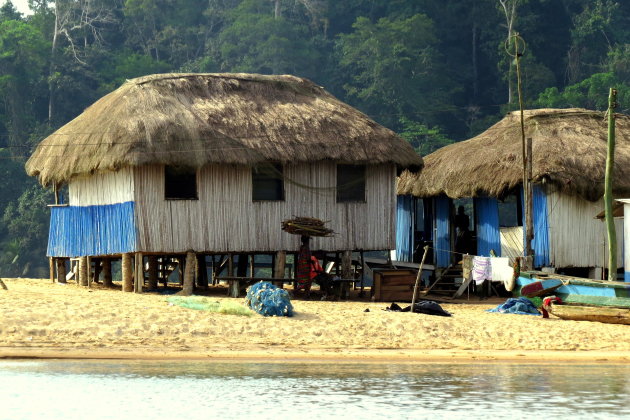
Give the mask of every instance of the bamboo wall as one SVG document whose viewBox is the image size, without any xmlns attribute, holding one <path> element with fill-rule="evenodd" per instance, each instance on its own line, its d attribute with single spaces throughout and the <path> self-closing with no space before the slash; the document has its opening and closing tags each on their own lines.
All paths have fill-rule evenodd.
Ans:
<svg viewBox="0 0 630 420">
<path fill-rule="evenodd" d="M 325 221 L 338 235 L 328 238 L 314 238 L 310 248 L 332 251 L 350 249 L 376 250 L 395 249 L 395 167 L 391 165 L 369 166 L 366 171 L 366 203 L 336 203 L 336 164 L 327 162 L 284 166 L 285 201 L 272 202 L 253 202 L 251 168 L 243 166 L 211 165 L 198 172 L 198 200 L 164 200 L 164 166 L 147 166 L 134 168 L 135 197 L 139 247 L 142 252 L 183 252 L 190 249 L 209 252 L 269 252 L 281 250 L 296 251 L 299 247 L 299 236 L 288 234 L 281 230 L 281 222 L 294 216 L 315 217 Z"/>
<path fill-rule="evenodd" d="M 68 184 L 69 194 L 69 204 L 72 206 L 84 206 L 113 204 L 134 201 L 133 176 L 133 170 L 130 168 L 124 168 L 115 172 L 103 172 L 74 179 Z"/>
<path fill-rule="evenodd" d="M 606 227 L 604 221 L 593 218 L 604 209 L 603 198 L 596 202 L 591 202 L 575 196 L 571 196 L 553 191 L 547 191 L 547 199 L 550 249 L 549 253 L 551 265 L 558 267 L 608 267 L 608 252 Z M 617 264 L 619 268 L 623 265 L 623 220 L 615 220 L 617 243 Z"/>
</svg>

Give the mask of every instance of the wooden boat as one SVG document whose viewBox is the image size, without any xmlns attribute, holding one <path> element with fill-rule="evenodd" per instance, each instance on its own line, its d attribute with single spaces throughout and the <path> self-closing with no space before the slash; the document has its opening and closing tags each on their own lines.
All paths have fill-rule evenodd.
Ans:
<svg viewBox="0 0 630 420">
<path fill-rule="evenodd" d="M 586 321 L 630 325 L 630 308 L 625 308 L 607 307 L 587 305 L 554 303 L 552 299 L 545 299 L 543 305 L 543 309 L 557 317 L 565 320 Z"/>
<path fill-rule="evenodd" d="M 517 279 L 515 288 L 516 294 L 522 294 L 522 291 L 528 292 L 526 286 L 534 283 L 553 279 L 563 283 L 553 291 L 553 294 L 561 298 L 563 302 L 586 305 L 618 307 L 623 308 L 630 308 L 630 283 L 613 281 L 588 279 L 562 275 L 533 271 L 521 272 Z M 534 289 L 542 286 L 530 286 Z"/>
<path fill-rule="evenodd" d="M 555 290 L 563 285 L 562 281 L 555 279 L 547 279 L 543 280 L 535 281 L 525 285 L 520 289 L 520 294 L 526 297 L 547 296 L 553 294 Z"/>
</svg>

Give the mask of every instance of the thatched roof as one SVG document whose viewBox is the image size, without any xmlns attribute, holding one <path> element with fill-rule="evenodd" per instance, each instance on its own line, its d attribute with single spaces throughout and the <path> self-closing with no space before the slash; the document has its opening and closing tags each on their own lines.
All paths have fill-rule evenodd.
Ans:
<svg viewBox="0 0 630 420">
<path fill-rule="evenodd" d="M 249 74 L 161 74 L 132 79 L 96 102 L 76 118 L 42 141 L 26 164 L 27 174 L 38 177 L 43 185 L 67 182 L 70 178 L 82 174 L 148 164 L 164 164 L 197 168 L 210 163 L 219 163 L 251 165 L 268 161 L 287 163 L 327 160 L 353 164 L 393 163 L 402 168 L 422 166 L 422 160 L 407 143 L 390 130 L 378 124 L 357 110 L 335 98 L 321 87 L 308 80 L 288 75 L 268 76 Z"/>
<path fill-rule="evenodd" d="M 520 112 L 512 112 L 487 130 L 474 138 L 444 147 L 425 157 L 423 170 L 420 174 L 403 173 L 398 181 L 398 194 L 411 194 L 421 197 L 435 196 L 444 194 L 451 198 L 474 197 L 481 195 L 500 197 L 522 183 L 522 145 L 520 123 Z M 593 202 L 603 196 L 607 147 L 607 123 L 604 113 L 582 109 L 539 109 L 524 111 L 525 136 L 533 138 L 533 182 L 538 183 L 551 183 L 565 193 L 576 194 Z M 630 196 L 630 116 L 617 115 L 614 179 L 614 195 L 619 196 Z"/>
</svg>

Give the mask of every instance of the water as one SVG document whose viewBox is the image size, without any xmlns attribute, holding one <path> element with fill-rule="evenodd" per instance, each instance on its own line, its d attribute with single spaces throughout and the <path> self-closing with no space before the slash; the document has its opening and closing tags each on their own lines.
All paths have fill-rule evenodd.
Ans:
<svg viewBox="0 0 630 420">
<path fill-rule="evenodd" d="M 489 417 L 516 419 L 547 418 L 595 419 L 630 418 L 630 365 L 464 364 L 396 364 L 244 363 L 109 361 L 0 361 L 0 420 L 59 419 L 67 420 L 80 419 L 182 419 L 187 420 L 220 418 L 293 419 L 345 418 L 349 419 L 443 419 L 464 419 Z"/>
</svg>

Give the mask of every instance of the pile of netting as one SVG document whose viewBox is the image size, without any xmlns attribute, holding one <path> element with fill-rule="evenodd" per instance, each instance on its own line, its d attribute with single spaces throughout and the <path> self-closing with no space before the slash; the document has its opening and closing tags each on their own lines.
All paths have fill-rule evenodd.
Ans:
<svg viewBox="0 0 630 420">
<path fill-rule="evenodd" d="M 283 289 L 279 288 L 268 282 L 259 282 L 249 287 L 246 297 L 246 305 L 254 311 L 264 316 L 285 316 L 289 317 L 293 316 L 293 308 L 287 291 Z"/>
<path fill-rule="evenodd" d="M 252 311 L 240 304 L 229 301 L 215 301 L 205 297 L 199 296 L 172 296 L 165 299 L 169 304 L 191 309 L 225 314 L 249 316 L 254 315 Z"/>
<path fill-rule="evenodd" d="M 282 229 L 286 232 L 293 234 L 308 236 L 314 236 L 325 237 L 334 235 L 334 231 L 324 226 L 325 222 L 315 218 L 303 217 L 295 217 L 292 219 L 284 220 L 282 223 Z"/>
</svg>

